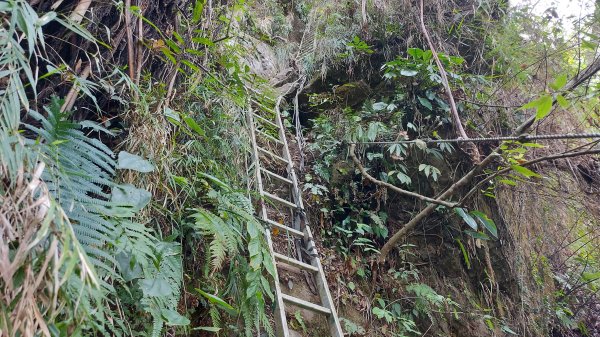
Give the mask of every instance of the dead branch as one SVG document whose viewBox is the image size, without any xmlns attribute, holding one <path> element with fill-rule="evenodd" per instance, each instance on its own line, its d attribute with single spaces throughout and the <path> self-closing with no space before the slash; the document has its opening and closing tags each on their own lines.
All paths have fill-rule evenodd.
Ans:
<svg viewBox="0 0 600 337">
<path fill-rule="evenodd" d="M 402 189 L 394 185 L 379 180 L 370 175 L 362 165 L 357 157 L 355 153 L 356 144 L 351 144 L 350 146 L 349 153 L 355 164 L 363 176 L 368 180 L 379 186 L 385 187 L 399 194 L 400 194 L 416 198 L 423 201 L 432 203 L 438 205 L 442 205 L 451 208 L 456 207 L 456 203 L 447 202 L 442 200 L 437 200 L 417 193 Z"/>
<path fill-rule="evenodd" d="M 350 157 L 352 157 L 352 160 L 362 175 L 369 180 L 374 184 L 379 186 L 386 187 L 395 192 L 399 194 L 407 195 L 407 196 L 419 199 L 420 200 L 452 208 L 456 207 L 456 203 L 430 198 L 420 194 L 402 189 L 401 188 L 377 179 L 368 173 L 362 165 L 356 156 L 355 150 L 356 148 L 356 144 L 350 144 Z"/>
<path fill-rule="evenodd" d="M 420 0 L 420 26 L 423 34 L 433 55 L 436 64 L 439 70 L 443 85 L 448 96 L 448 101 L 449 99 L 451 113 L 453 117 L 455 126 L 460 136 L 465 139 L 469 139 L 463 127 L 449 83 L 445 69 L 438 56 L 437 51 L 429 34 L 425 25 L 424 18 L 424 5 L 423 0 Z M 467 152 L 474 163 L 478 163 L 480 159 L 480 155 L 477 147 L 473 142 L 465 143 Z"/>
<path fill-rule="evenodd" d="M 134 72 L 135 71 L 134 60 L 134 49 L 132 29 L 131 14 L 131 0 L 125 0 L 125 12 L 124 10 L 125 17 L 125 25 L 127 37 L 128 62 L 129 74 L 131 79 L 134 80 L 136 79 Z"/>
</svg>

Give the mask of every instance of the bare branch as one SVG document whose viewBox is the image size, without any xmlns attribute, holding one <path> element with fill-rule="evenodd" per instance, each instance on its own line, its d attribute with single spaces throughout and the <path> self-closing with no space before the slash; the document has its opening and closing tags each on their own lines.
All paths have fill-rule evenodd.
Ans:
<svg viewBox="0 0 600 337">
<path fill-rule="evenodd" d="M 558 159 L 575 157 L 585 155 L 596 154 L 600 153 L 600 150 L 589 150 L 585 151 L 570 152 L 536 158 L 518 165 L 524 167 L 544 161 L 554 160 Z M 508 167 L 499 171 L 498 171 L 482 180 L 473 187 L 468 193 L 463 196 L 461 200 L 458 204 L 463 205 L 468 198 L 481 188 L 482 185 L 498 176 L 509 172 L 513 170 L 513 167 Z"/>
<path fill-rule="evenodd" d="M 379 186 L 385 187 L 397 193 L 408 196 L 416 198 L 420 200 L 436 204 L 437 205 L 442 205 L 451 208 L 458 206 L 456 203 L 447 202 L 442 200 L 438 200 L 428 197 L 424 196 L 420 194 L 405 190 L 391 184 L 379 180 L 370 175 L 362 165 L 355 154 L 355 150 L 356 144 L 351 144 L 350 147 L 349 153 L 355 164 L 358 168 L 362 175 L 367 179 Z"/>
</svg>

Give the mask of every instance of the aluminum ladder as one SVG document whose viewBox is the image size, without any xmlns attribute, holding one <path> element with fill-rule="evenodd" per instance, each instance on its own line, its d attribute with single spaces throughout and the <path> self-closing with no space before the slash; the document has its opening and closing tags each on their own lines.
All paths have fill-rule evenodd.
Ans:
<svg viewBox="0 0 600 337">
<path fill-rule="evenodd" d="M 344 337 L 341 327 L 318 254 L 310 228 L 307 223 L 301 193 L 287 141 L 286 134 L 279 107 L 283 97 L 279 97 L 277 101 L 269 100 L 269 103 L 261 103 L 256 100 L 251 100 L 246 116 L 252 144 L 252 162 L 248 174 L 254 177 L 254 186 L 248 186 L 258 192 L 259 216 L 270 229 L 265 231 L 266 237 L 275 268 L 274 286 L 275 294 L 275 308 L 274 316 L 276 327 L 275 331 L 278 337 L 290 337 L 285 308 L 286 304 L 291 305 L 326 316 L 331 336 L 336 337 Z M 288 267 L 299 269 L 307 277 L 312 274 L 320 302 L 316 303 L 286 294 L 282 290 L 279 279 L 280 269 Z M 275 252 L 271 230 L 286 235 L 293 240 L 297 256 Z M 277 221 L 271 217 L 276 207 L 287 210 L 288 218 Z M 270 182 L 277 182 L 278 191 L 269 191 Z M 287 197 L 281 195 L 282 188 L 287 193 Z"/>
</svg>

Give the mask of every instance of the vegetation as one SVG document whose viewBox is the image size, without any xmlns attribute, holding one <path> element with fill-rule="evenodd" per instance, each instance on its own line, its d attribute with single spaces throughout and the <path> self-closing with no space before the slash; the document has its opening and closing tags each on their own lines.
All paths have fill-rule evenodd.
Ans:
<svg viewBox="0 0 600 337">
<path fill-rule="evenodd" d="M 294 159 L 300 171 L 306 206 L 345 332 L 352 336 L 487 336 L 595 336 L 600 330 L 599 176 L 598 121 L 598 10 L 576 19 L 572 30 L 566 30 L 550 9 L 540 16 L 529 7 L 509 7 L 505 1 L 306 1 L 143 1 L 7 0 L 0 3 L 0 336 L 161 336 L 166 335 L 275 336 L 273 321 L 275 269 L 265 234 L 270 228 L 255 215 L 257 197 L 249 173 L 252 147 L 245 114 L 252 105 L 270 109 L 280 97 Z M 307 336 L 319 336 L 324 330 L 319 320 L 297 309 L 289 312 L 290 327 Z M 539 140 L 528 135 L 595 133 L 591 138 Z M 517 139 L 476 142 L 472 139 L 510 135 Z M 284 274 L 288 287 L 309 281 Z M 443 142 L 461 137 L 463 142 Z"/>
</svg>

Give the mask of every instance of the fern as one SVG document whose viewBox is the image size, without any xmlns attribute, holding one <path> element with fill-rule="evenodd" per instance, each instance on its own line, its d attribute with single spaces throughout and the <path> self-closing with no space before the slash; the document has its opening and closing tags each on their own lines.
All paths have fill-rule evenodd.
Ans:
<svg viewBox="0 0 600 337">
<path fill-rule="evenodd" d="M 131 304 L 151 315 L 154 320 L 150 328 L 152 336 L 159 336 L 165 324 L 186 325 L 190 321 L 176 312 L 182 281 L 181 249 L 178 244 L 160 241 L 152 230 L 141 224 L 128 220 L 145 204 L 132 204 L 128 193 L 149 194 L 130 185 L 118 185 L 113 181 L 117 165 L 114 153 L 103 143 L 84 134 L 81 129 L 92 122 L 78 123 L 69 121 L 70 114 L 60 111 L 61 101 L 53 97 L 52 103 L 46 109 L 47 117 L 31 110 L 29 114 L 36 121 L 37 126 L 26 124 L 26 128 L 37 136 L 36 141 L 29 141 L 29 145 L 37 151 L 47 168 L 43 178 L 47 183 L 50 191 L 58 201 L 73 225 L 73 231 L 99 276 L 101 288 L 94 298 L 83 298 L 81 302 L 89 311 L 94 313 L 96 320 L 90 323 L 94 330 L 104 335 L 120 335 L 129 330 L 117 313 L 109 309 L 118 299 L 116 287 L 137 287 L 142 291 L 133 293 Z M 71 296 L 78 297 L 75 288 Z"/>
<path fill-rule="evenodd" d="M 222 269 L 226 261 L 231 260 L 226 288 L 220 296 L 228 296 L 233 298 L 233 302 L 238 304 L 238 312 L 242 319 L 244 336 L 254 336 L 263 329 L 272 337 L 274 333 L 265 310 L 265 297 L 274 298 L 266 275 L 274 275 L 274 267 L 264 237 L 264 229 L 260 222 L 253 215 L 253 207 L 251 201 L 242 194 L 234 191 L 216 178 L 204 175 L 218 186 L 220 190 L 210 189 L 206 196 L 212 209 L 202 208 L 195 209 L 190 217 L 195 221 L 189 226 L 206 239 L 208 250 L 210 254 L 208 262 L 213 273 Z M 214 313 L 215 306 L 211 306 L 211 316 L 215 327 L 221 327 L 221 317 Z"/>
</svg>

